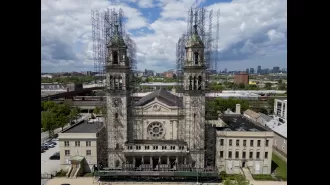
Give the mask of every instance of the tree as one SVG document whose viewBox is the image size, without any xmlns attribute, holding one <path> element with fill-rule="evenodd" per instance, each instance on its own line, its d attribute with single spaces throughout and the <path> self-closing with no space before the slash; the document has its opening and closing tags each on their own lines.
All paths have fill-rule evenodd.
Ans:
<svg viewBox="0 0 330 185">
<path fill-rule="evenodd" d="M 41 122 L 44 130 L 49 132 L 49 136 L 52 136 L 54 132 L 54 130 L 56 127 L 56 117 L 54 113 L 50 111 L 44 111 L 42 112 L 41 113 Z"/>
<path fill-rule="evenodd" d="M 270 90 L 271 90 L 271 85 L 272 87 L 271 83 L 267 82 L 269 83 L 265 83 L 265 89 Z"/>
<path fill-rule="evenodd" d="M 57 114 L 56 123 L 57 126 L 62 128 L 63 131 L 64 126 L 68 124 L 69 120 L 69 116 L 62 114 L 58 115 Z"/>
<path fill-rule="evenodd" d="M 99 107 L 95 107 L 95 110 L 94 108 L 93 112 L 95 115 L 101 114 L 101 109 Z"/>
<path fill-rule="evenodd" d="M 281 84 L 278 85 L 278 90 L 287 90 L 287 89 L 286 85 L 281 83 Z"/>
<path fill-rule="evenodd" d="M 240 175 L 238 176 L 236 176 L 234 180 L 232 180 L 228 178 L 224 181 L 223 180 L 223 185 L 252 185 L 254 184 L 249 184 L 251 183 L 247 180 L 246 179 L 244 176 Z"/>
<path fill-rule="evenodd" d="M 45 102 L 41 102 L 42 111 L 43 110 L 45 111 L 50 110 L 58 106 L 58 104 L 52 101 L 43 101 Z"/>
<path fill-rule="evenodd" d="M 76 108 L 71 109 L 69 116 L 70 122 L 73 120 L 76 120 L 77 123 L 77 119 L 80 112 L 80 109 L 75 107 Z"/>
<path fill-rule="evenodd" d="M 233 111 L 235 111 L 236 107 L 236 104 L 240 104 L 241 106 L 241 113 L 249 108 L 249 105 L 247 101 L 238 99 L 230 98 L 226 99 L 222 98 L 216 98 L 216 99 L 209 101 L 207 101 L 206 106 L 206 111 L 209 117 L 210 116 L 218 116 L 218 111 L 223 112 L 227 110 L 228 108 Z"/>
</svg>

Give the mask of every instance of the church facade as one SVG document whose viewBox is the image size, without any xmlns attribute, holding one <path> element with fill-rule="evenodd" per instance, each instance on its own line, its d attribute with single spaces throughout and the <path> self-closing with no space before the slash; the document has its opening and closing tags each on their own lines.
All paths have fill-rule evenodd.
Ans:
<svg viewBox="0 0 330 185">
<path fill-rule="evenodd" d="M 195 25 L 195 31 L 188 40 L 186 44 L 186 58 L 183 69 L 184 73 L 184 80 L 183 95 L 179 97 L 162 89 L 153 92 L 142 98 L 131 107 L 130 92 L 132 87 L 129 86 L 130 74 L 129 58 L 127 55 L 127 46 L 117 30 L 107 46 L 109 55 L 107 61 L 106 85 L 107 113 L 108 147 L 108 167 L 116 169 L 121 168 L 135 169 L 138 168 L 153 169 L 204 168 L 205 138 L 205 78 L 206 63 L 204 57 L 204 45 L 197 32 L 197 28 Z"/>
</svg>

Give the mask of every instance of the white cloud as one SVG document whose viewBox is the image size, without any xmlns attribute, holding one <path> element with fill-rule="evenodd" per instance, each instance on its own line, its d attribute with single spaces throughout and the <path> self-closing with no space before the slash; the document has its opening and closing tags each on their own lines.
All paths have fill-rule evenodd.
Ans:
<svg viewBox="0 0 330 185">
<path fill-rule="evenodd" d="M 234 64 L 242 62 L 239 66 L 245 68 L 246 65 L 255 65 L 255 61 L 262 62 L 260 59 L 272 61 L 276 61 L 274 56 L 279 60 L 284 60 L 286 53 L 286 48 L 287 16 L 286 18 L 287 5 L 286 1 L 280 0 L 234 0 L 233 2 L 227 3 L 218 3 L 205 7 L 209 10 L 213 9 L 214 11 L 220 9 L 220 18 L 219 23 L 220 27 L 219 48 L 221 61 L 219 65 L 222 70 L 226 66 L 234 66 L 229 64 L 231 60 Z M 91 7 L 98 9 L 103 9 L 107 7 L 114 7 L 106 0 L 80 0 L 78 4 L 76 0 L 42 0 L 42 70 L 59 70 L 62 68 L 69 70 L 77 70 L 88 67 L 92 69 L 91 17 L 90 19 Z M 193 5 L 199 5 L 207 2 L 204 0 L 160 0 L 154 1 L 127 0 L 123 1 L 117 1 L 116 7 L 122 7 L 127 17 L 126 27 L 130 33 L 134 33 L 133 38 L 137 45 L 138 49 L 138 67 L 142 69 L 146 68 L 161 71 L 175 67 L 175 62 L 176 44 L 180 35 L 186 31 L 186 23 L 185 21 L 189 7 Z M 143 17 L 142 11 L 150 12 L 147 8 L 155 5 L 161 8 L 160 17 L 148 25 L 146 19 L 149 17 Z M 140 10 L 128 6 L 126 2 L 137 3 L 138 7 L 144 8 Z M 215 11 L 213 15 L 213 33 L 215 33 Z M 265 60 L 265 67 L 271 64 Z M 287 61 L 278 61 L 283 65 Z"/>
</svg>

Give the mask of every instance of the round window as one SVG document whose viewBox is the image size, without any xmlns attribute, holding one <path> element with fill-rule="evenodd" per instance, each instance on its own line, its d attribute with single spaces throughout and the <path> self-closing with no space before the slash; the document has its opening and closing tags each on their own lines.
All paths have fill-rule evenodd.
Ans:
<svg viewBox="0 0 330 185">
<path fill-rule="evenodd" d="M 158 139 L 162 138 L 165 134 L 165 132 L 163 124 L 158 122 L 153 122 L 152 124 L 151 122 L 147 128 L 147 132 L 148 132 L 150 137 L 157 139 Z"/>
</svg>

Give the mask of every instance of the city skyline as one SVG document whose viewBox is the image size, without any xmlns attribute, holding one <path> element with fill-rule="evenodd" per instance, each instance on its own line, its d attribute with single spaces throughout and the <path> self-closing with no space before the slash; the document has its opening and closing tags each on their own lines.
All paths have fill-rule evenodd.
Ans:
<svg viewBox="0 0 330 185">
<path fill-rule="evenodd" d="M 92 4 L 88 1 L 78 4 L 74 1 L 64 1 L 56 1 L 44 0 L 42 6 L 42 72 L 94 71 L 92 52 L 91 9 L 118 8 L 123 8 L 127 17 L 126 27 L 137 45 L 138 70 L 148 69 L 160 72 L 175 68 L 175 47 L 179 37 L 186 28 L 185 18 L 188 14 L 182 13 L 182 9 L 187 9 L 193 5 L 203 6 L 208 10 L 220 10 L 219 62 L 217 71 L 227 69 L 228 71 L 239 70 L 243 71 L 247 68 L 252 68 L 256 70 L 259 65 L 263 68 L 271 68 L 276 65 L 281 68 L 287 68 L 286 23 L 287 2 L 277 0 L 268 2 L 262 1 L 251 1 L 243 0 L 214 2 L 202 0 L 198 1 L 191 0 L 173 1 L 146 1 L 122 0 L 114 6 L 110 6 L 110 2 L 105 0 L 95 0 Z"/>
</svg>

